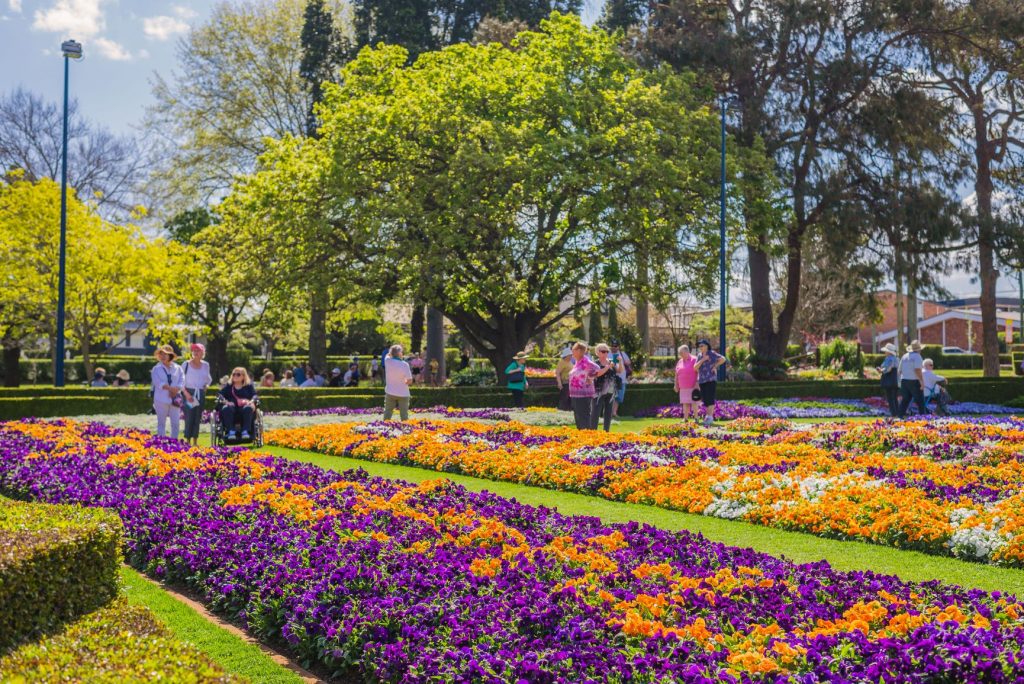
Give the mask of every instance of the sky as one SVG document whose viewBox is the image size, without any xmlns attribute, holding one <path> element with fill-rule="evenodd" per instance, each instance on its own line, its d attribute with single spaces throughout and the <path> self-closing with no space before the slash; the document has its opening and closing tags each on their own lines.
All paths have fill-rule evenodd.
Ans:
<svg viewBox="0 0 1024 684">
<path fill-rule="evenodd" d="M 63 67 L 60 50 L 61 41 L 72 38 L 82 43 L 85 59 L 71 62 L 70 93 L 78 100 L 81 114 L 119 133 L 131 133 L 143 118 L 147 106 L 152 103 L 151 88 L 154 72 L 169 77 L 175 67 L 177 43 L 188 31 L 191 26 L 206 20 L 217 0 L 0 0 L 0 92 L 8 92 L 20 86 L 59 103 L 62 96 Z M 956 296 L 978 295 L 978 285 L 971 282 L 972 274 L 958 273 L 946 279 L 946 287 Z M 597 18 L 603 0 L 584 0 L 584 19 L 591 23 Z M 1000 294 L 1015 295 L 1017 291 L 1015 279 L 1000 278 L 998 289 Z M 743 288 L 736 288 L 736 303 L 749 298 Z"/>
</svg>

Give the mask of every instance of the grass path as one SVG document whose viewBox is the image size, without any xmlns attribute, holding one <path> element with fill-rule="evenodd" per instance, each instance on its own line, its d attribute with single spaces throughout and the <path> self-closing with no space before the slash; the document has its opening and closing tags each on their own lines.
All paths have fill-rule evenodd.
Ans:
<svg viewBox="0 0 1024 684">
<path fill-rule="evenodd" d="M 278 662 L 251 639 L 242 635 L 240 630 L 222 627 L 163 589 L 159 585 L 127 566 L 122 566 L 122 580 L 125 594 L 130 603 L 150 608 L 179 640 L 189 642 L 229 672 L 249 678 L 252 682 L 262 684 L 301 684 L 312 680 L 302 677 Z"/>
<path fill-rule="evenodd" d="M 615 502 L 600 498 L 417 468 L 359 460 L 279 447 L 263 447 L 264 452 L 338 471 L 361 468 L 376 476 L 413 482 L 445 477 L 473 491 L 485 490 L 529 505 L 555 507 L 563 514 L 597 516 L 607 523 L 643 522 L 668 530 L 688 530 L 700 533 L 710 539 L 735 546 L 746 547 L 799 562 L 826 560 L 838 570 L 867 570 L 894 575 L 909 581 L 935 580 L 992 591 L 1008 592 L 1024 597 L 1024 570 L 998 567 L 853 541 L 838 541 L 746 523 L 674 511 L 646 505 Z"/>
</svg>

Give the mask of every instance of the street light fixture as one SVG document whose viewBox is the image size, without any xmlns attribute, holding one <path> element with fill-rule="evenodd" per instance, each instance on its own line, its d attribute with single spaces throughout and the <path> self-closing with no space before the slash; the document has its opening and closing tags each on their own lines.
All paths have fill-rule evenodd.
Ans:
<svg viewBox="0 0 1024 684">
<path fill-rule="evenodd" d="M 66 214 L 68 135 L 69 60 L 83 58 L 82 44 L 72 40 L 62 42 L 61 48 L 64 59 L 64 95 L 61 184 L 60 236 L 59 247 L 58 304 L 57 316 L 56 349 L 54 387 L 63 387 L 65 382 L 64 364 L 65 348 L 65 301 L 66 279 Z"/>
</svg>

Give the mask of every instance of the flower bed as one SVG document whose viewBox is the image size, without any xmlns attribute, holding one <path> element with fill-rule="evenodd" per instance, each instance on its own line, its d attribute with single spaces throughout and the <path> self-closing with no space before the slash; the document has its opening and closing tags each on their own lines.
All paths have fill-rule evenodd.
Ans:
<svg viewBox="0 0 1024 684">
<path fill-rule="evenodd" d="M 804 398 L 763 399 L 734 401 L 724 400 L 716 404 L 716 419 L 731 420 L 737 418 L 839 418 L 865 416 L 889 416 L 888 408 L 884 398 L 873 397 L 862 400 L 855 399 L 821 398 Z M 950 415 L 1004 415 L 1024 413 L 1021 409 L 995 404 L 972 402 L 955 402 L 948 405 Z M 679 404 L 643 409 L 635 414 L 639 417 L 683 418 L 683 410 Z M 695 407 L 700 416 L 704 416 L 704 406 Z M 908 414 L 916 415 L 916 406 L 912 406 Z"/>
<path fill-rule="evenodd" d="M 154 574 L 193 586 L 217 610 L 243 622 L 257 637 L 286 642 L 294 655 L 329 669 L 336 678 L 372 681 L 683 682 L 924 680 L 930 672 L 949 681 L 1011 681 L 1024 665 L 1024 607 L 1011 597 L 931 583 L 911 584 L 868 572 L 838 573 L 824 563 L 797 565 L 749 550 L 731 548 L 685 532 L 668 532 L 637 524 L 605 526 L 596 518 L 570 517 L 437 481 L 413 485 L 369 477 L 361 471 L 338 473 L 241 451 L 193 449 L 146 434 L 81 423 L 19 423 L 0 424 L 0 485 L 43 500 L 102 505 L 118 512 L 125 524 L 130 561 Z"/>
<path fill-rule="evenodd" d="M 805 430 L 779 431 L 786 426 L 759 422 L 752 433 L 721 433 L 686 424 L 653 427 L 647 435 L 624 435 L 515 425 L 420 423 L 409 425 L 386 423 L 328 425 L 302 430 L 269 432 L 266 443 L 370 460 L 397 463 L 576 492 L 846 539 L 854 539 L 1007 565 L 1024 566 L 1024 460 L 1019 456 L 1024 442 L 1024 420 L 986 418 L 814 425 Z"/>
</svg>

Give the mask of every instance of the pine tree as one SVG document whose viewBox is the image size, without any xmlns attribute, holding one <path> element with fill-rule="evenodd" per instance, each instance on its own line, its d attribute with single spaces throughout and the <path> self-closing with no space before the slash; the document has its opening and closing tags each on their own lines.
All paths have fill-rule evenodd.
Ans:
<svg viewBox="0 0 1024 684">
<path fill-rule="evenodd" d="M 343 62 L 347 51 L 344 39 L 334 25 L 331 12 L 324 4 L 324 0 L 308 0 L 305 11 L 303 28 L 301 34 L 302 56 L 300 64 L 300 75 L 308 83 L 312 96 L 310 109 L 307 115 L 306 134 L 311 137 L 316 137 L 318 126 L 314 108 L 322 100 L 322 82 L 334 80 L 338 68 Z"/>
</svg>

